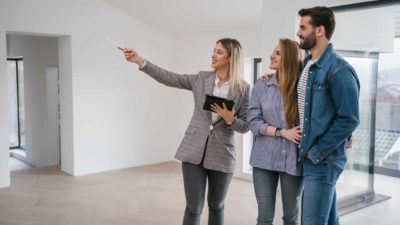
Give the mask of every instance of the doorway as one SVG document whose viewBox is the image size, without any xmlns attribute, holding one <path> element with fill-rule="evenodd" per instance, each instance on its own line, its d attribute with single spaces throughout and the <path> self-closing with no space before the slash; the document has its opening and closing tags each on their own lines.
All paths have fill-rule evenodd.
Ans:
<svg viewBox="0 0 400 225">
<path fill-rule="evenodd" d="M 52 166 L 60 166 L 60 149 L 59 90 L 58 59 L 58 37 L 37 36 L 21 34 L 7 34 L 8 80 L 9 124 L 9 140 L 10 154 L 11 170 L 20 169 L 22 165 L 18 165 L 15 169 L 15 159 L 26 165 L 26 168 Z"/>
</svg>

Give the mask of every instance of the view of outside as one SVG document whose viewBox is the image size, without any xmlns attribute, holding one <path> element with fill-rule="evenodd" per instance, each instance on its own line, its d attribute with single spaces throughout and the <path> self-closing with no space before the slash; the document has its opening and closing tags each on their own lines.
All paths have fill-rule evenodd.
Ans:
<svg viewBox="0 0 400 225">
<path fill-rule="evenodd" d="M 378 66 L 377 100 L 376 123 L 376 141 L 375 166 L 377 166 L 389 169 L 400 170 L 400 92 L 400 38 L 395 38 L 395 49 L 393 53 L 381 53 Z"/>
<path fill-rule="evenodd" d="M 22 60 L 8 60 L 8 107 L 9 129 L 9 148 L 20 148 L 25 146 L 25 120 L 24 101 L 23 64 Z M 17 86 L 17 81 L 18 83 L 18 89 Z M 18 79 L 16 78 L 18 74 Z M 19 118 L 19 123 L 17 122 Z"/>
<path fill-rule="evenodd" d="M 378 62 L 376 118 L 375 137 L 375 167 L 389 169 L 399 171 L 400 169 L 400 80 L 400 47 L 400 38 L 395 38 L 395 51 L 392 53 L 380 53 Z M 368 101 L 370 101 L 370 92 L 363 89 L 363 85 L 368 87 L 371 85 L 362 74 L 359 74 L 362 88 L 360 99 L 360 105 L 361 123 L 354 135 L 355 144 L 352 150 L 354 157 L 353 164 L 368 166 L 369 152 L 369 140 L 370 138 L 369 121 L 361 118 L 367 118 L 370 111 Z M 360 67 L 362 62 L 357 62 L 351 59 L 347 60 L 356 67 Z"/>
<path fill-rule="evenodd" d="M 368 167 L 370 158 L 371 136 L 371 132 L 374 128 L 371 122 L 372 116 L 371 110 L 373 94 L 372 91 L 374 86 L 373 84 L 376 73 L 377 59 L 370 55 L 356 54 L 356 56 L 346 57 L 347 53 L 343 52 L 340 52 L 344 57 L 354 68 L 358 76 L 360 84 L 359 111 L 360 109 L 360 124 L 353 134 L 353 147 L 348 149 L 347 150 L 347 162 L 346 167 L 342 175 L 339 179 L 337 185 L 339 198 L 345 198 L 354 194 L 364 192 L 369 190 L 369 178 Z"/>
<path fill-rule="evenodd" d="M 369 163 L 370 155 L 371 133 L 371 129 L 375 129 L 371 125 L 371 98 L 373 97 L 371 91 L 373 86 L 373 82 L 372 78 L 376 76 L 376 69 L 377 59 L 370 58 L 366 58 L 362 57 L 344 57 L 353 67 L 357 73 L 360 84 L 359 111 L 360 109 L 360 123 L 356 130 L 353 134 L 353 147 L 348 150 L 348 164 L 349 170 L 353 168 L 354 164 L 356 169 L 360 167 L 364 168 L 368 167 Z M 364 171 L 367 172 L 368 170 Z"/>
<path fill-rule="evenodd" d="M 19 145 L 18 124 L 18 116 L 17 97 L 16 92 L 17 88 L 16 75 L 16 61 L 8 61 L 8 108 L 9 130 L 9 145 L 10 147 L 14 147 Z"/>
</svg>

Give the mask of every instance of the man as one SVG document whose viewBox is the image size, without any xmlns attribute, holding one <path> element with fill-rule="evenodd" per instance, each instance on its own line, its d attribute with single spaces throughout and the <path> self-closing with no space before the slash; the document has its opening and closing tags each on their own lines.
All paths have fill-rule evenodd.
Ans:
<svg viewBox="0 0 400 225">
<path fill-rule="evenodd" d="M 333 46 L 329 43 L 335 27 L 335 19 L 333 11 L 326 7 L 315 7 L 307 9 L 302 9 L 297 13 L 302 17 L 297 35 L 300 39 L 300 47 L 311 53 L 305 58 L 303 70 L 297 85 L 299 114 L 300 114 L 300 124 L 302 131 L 302 138 L 299 148 L 299 160 L 303 161 L 304 177 L 303 218 L 303 225 L 338 225 L 339 221 L 336 209 L 336 192 L 335 188 L 337 180 L 344 168 L 346 161 L 345 147 L 352 133 L 359 124 L 359 105 L 358 100 L 360 87 L 357 75 L 352 67 L 334 51 Z"/>
</svg>

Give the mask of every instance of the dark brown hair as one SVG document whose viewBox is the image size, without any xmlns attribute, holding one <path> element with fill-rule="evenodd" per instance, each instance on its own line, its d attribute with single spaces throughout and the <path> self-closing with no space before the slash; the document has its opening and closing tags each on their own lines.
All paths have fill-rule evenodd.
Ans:
<svg viewBox="0 0 400 225">
<path fill-rule="evenodd" d="M 306 16 L 310 16 L 311 18 L 310 24 L 314 26 L 314 27 L 323 26 L 325 29 L 325 35 L 328 40 L 330 40 L 335 28 L 335 17 L 333 12 L 330 8 L 323 6 L 318 6 L 311 8 L 307 8 L 299 10 L 298 14 L 302 17 Z"/>
</svg>

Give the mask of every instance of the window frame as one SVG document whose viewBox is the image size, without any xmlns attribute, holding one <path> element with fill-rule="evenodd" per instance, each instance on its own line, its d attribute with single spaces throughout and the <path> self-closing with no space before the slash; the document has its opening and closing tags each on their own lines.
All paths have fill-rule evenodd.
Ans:
<svg viewBox="0 0 400 225">
<path fill-rule="evenodd" d="M 17 108 L 17 120 L 18 140 L 18 145 L 16 146 L 9 146 L 9 148 L 10 150 L 19 149 L 25 150 L 25 147 L 21 145 L 21 141 L 22 137 L 21 132 L 21 117 L 20 102 L 21 100 L 19 82 L 20 78 L 19 69 L 20 63 L 23 62 L 23 57 L 10 57 L 6 59 L 8 60 L 6 61 L 12 61 L 16 63 L 16 75 L 15 73 L 16 79 L 16 84 Z"/>
</svg>

